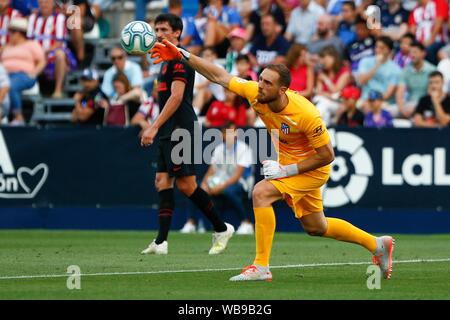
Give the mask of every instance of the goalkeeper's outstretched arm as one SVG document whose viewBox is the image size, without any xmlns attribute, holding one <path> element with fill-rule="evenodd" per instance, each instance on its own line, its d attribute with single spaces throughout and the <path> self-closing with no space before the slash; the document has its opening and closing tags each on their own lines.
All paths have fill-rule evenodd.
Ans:
<svg viewBox="0 0 450 320">
<path fill-rule="evenodd" d="M 154 63 L 158 63 L 163 61 L 178 60 L 185 60 L 189 66 L 204 76 L 210 81 L 218 84 L 228 89 L 229 83 L 233 76 L 231 75 L 222 68 L 204 59 L 189 53 L 183 49 L 177 47 L 168 41 L 164 39 L 162 43 L 156 43 L 151 52 L 151 58 L 157 58 Z"/>
</svg>

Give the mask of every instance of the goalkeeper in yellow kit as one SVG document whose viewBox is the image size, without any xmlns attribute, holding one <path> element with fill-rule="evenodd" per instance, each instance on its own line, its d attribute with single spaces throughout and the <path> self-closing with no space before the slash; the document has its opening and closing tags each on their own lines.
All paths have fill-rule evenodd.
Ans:
<svg viewBox="0 0 450 320">
<path fill-rule="evenodd" d="M 390 279 L 392 268 L 392 254 L 395 240 L 389 236 L 376 237 L 340 219 L 324 217 L 320 188 L 327 182 L 330 172 L 330 164 L 334 159 L 334 152 L 327 129 L 314 105 L 300 95 L 288 89 L 291 81 L 289 70 L 283 65 L 269 65 L 262 71 L 258 82 L 244 80 L 230 75 L 223 69 L 180 48 L 165 40 L 161 43 L 156 43 L 151 53 L 156 62 L 185 59 L 191 67 L 211 81 L 217 83 L 241 96 L 246 98 L 264 123 L 271 134 L 278 133 L 271 138 L 278 139 L 278 161 L 267 160 L 263 162 L 264 179 L 256 184 L 253 191 L 253 207 L 255 219 L 256 243 L 256 257 L 252 265 L 244 269 L 242 273 L 229 279 L 233 281 L 262 280 L 271 281 L 272 275 L 269 269 L 269 261 L 276 224 L 274 211 L 272 205 L 276 200 L 284 199 L 292 209 L 309 235 L 326 237 L 361 245 L 373 254 L 373 262 L 379 266 L 385 278 Z"/>
</svg>

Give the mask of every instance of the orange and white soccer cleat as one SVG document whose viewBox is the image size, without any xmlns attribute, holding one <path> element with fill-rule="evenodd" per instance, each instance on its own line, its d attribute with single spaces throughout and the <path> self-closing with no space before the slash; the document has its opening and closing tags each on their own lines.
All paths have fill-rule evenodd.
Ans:
<svg viewBox="0 0 450 320">
<path fill-rule="evenodd" d="M 374 264 L 379 266 L 382 272 L 385 279 L 390 279 L 392 271 L 392 255 L 394 248 L 395 239 L 390 236 L 383 236 L 377 238 L 377 248 L 375 253 L 372 259 Z"/>
<path fill-rule="evenodd" d="M 241 274 L 240 274 L 229 279 L 231 281 L 268 281 L 268 282 L 272 281 L 272 275 L 268 267 L 264 267 L 253 265 L 249 266 L 248 266 L 242 270 Z"/>
</svg>

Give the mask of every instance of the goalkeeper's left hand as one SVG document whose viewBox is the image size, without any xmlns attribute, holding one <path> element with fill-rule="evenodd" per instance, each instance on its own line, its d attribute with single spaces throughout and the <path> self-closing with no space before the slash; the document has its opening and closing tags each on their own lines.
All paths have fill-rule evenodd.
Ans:
<svg viewBox="0 0 450 320">
<path fill-rule="evenodd" d="M 298 168 L 297 164 L 293 164 L 287 165 L 284 166 L 279 164 L 277 161 L 270 160 L 266 160 L 264 161 L 263 162 L 263 173 L 266 180 L 269 180 L 283 178 L 299 174 Z"/>
<path fill-rule="evenodd" d="M 164 61 L 178 60 L 182 60 L 184 56 L 187 60 L 189 57 L 189 53 L 182 49 L 177 47 L 166 39 L 161 42 L 163 43 L 156 42 L 153 48 L 150 50 L 151 54 L 151 58 L 156 58 L 156 60 L 152 63 L 157 64 Z M 183 55 L 182 53 L 181 49 L 183 51 Z"/>
</svg>

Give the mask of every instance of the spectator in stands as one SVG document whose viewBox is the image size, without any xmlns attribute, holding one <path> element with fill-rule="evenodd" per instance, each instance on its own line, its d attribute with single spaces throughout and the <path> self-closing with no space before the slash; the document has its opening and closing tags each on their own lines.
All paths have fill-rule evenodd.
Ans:
<svg viewBox="0 0 450 320">
<path fill-rule="evenodd" d="M 20 15 L 19 11 L 13 8 L 10 3 L 10 0 L 0 0 L 0 52 L 7 43 L 8 41 L 8 29 L 10 21 L 16 17 L 20 16 Z"/>
<path fill-rule="evenodd" d="M 324 7 L 329 14 L 335 16 L 339 18 L 339 16 L 342 18 L 343 13 L 345 9 L 345 5 L 349 2 L 351 2 L 355 5 L 355 9 L 357 9 L 357 6 L 360 6 L 364 0 L 347 1 L 343 0 L 319 0 L 321 1 L 316 0 L 316 2 L 321 3 L 322 3 L 322 7 Z M 360 10 L 358 7 L 358 11 Z M 368 1 L 371 2 L 373 1 Z"/>
<path fill-rule="evenodd" d="M 243 79 L 253 81 L 257 81 L 257 76 L 255 72 L 251 69 L 251 63 L 250 59 L 248 55 L 239 55 L 236 59 L 237 76 Z M 247 99 L 237 95 L 236 101 L 236 105 L 240 106 L 244 105 L 246 109 L 246 125 L 252 127 L 253 127 L 257 117 L 254 109 L 250 105 Z M 242 125 L 238 124 L 240 126 Z"/>
<path fill-rule="evenodd" d="M 199 34 L 196 24 L 195 18 L 192 16 L 185 15 L 183 11 L 183 5 L 182 0 L 170 0 L 168 5 L 169 9 L 168 12 L 174 14 L 182 18 L 183 26 L 183 30 L 180 41 L 181 46 L 187 48 L 189 52 L 190 52 L 196 55 L 200 54 L 203 45 L 203 41 Z"/>
<path fill-rule="evenodd" d="M 215 100 L 224 101 L 225 97 L 224 88 L 218 84 L 210 82 L 209 80 L 202 75 L 196 71 L 195 76 L 194 95 L 193 106 L 196 113 L 203 116 L 207 113 L 209 105 Z M 217 61 L 217 53 L 213 47 L 205 47 L 202 52 L 202 57 L 210 62 L 214 63 L 218 66 L 223 67 Z"/>
<path fill-rule="evenodd" d="M 300 2 L 299 0 L 273 0 L 280 8 L 283 12 L 284 13 L 285 21 L 288 22 L 293 11 L 293 10 L 297 8 Z M 317 0 L 314 1 L 317 2 Z"/>
<path fill-rule="evenodd" d="M 92 11 L 88 0 L 62 0 L 63 4 L 60 9 L 61 12 L 67 16 L 67 22 L 71 27 L 69 29 L 71 40 L 77 60 L 79 69 L 80 68 L 86 67 L 85 55 L 85 49 L 84 34 L 92 31 L 96 23 L 96 19 Z M 76 10 L 72 7 L 77 6 Z"/>
<path fill-rule="evenodd" d="M 106 95 L 101 90 L 97 71 L 93 69 L 84 69 L 80 78 L 82 87 L 82 91 L 76 92 L 73 98 L 75 102 L 75 106 L 72 112 L 72 123 L 94 125 L 100 125 L 103 123 L 105 108 L 107 108 L 109 103 Z"/>
<path fill-rule="evenodd" d="M 408 31 L 408 24 L 409 12 L 403 8 L 402 4 L 400 0 L 391 0 L 385 1 L 378 1 L 381 2 L 381 15 L 380 13 L 381 21 L 381 35 L 388 36 L 395 41 L 400 40 Z"/>
<path fill-rule="evenodd" d="M 318 19 L 316 31 L 310 42 L 307 44 L 309 52 L 313 57 L 318 55 L 324 48 L 330 46 L 334 46 L 341 56 L 344 50 L 342 41 L 335 34 L 335 32 L 332 26 L 333 24 L 333 17 L 327 14 L 323 14 Z"/>
<path fill-rule="evenodd" d="M 107 69 L 104 75 L 102 85 L 102 91 L 111 99 L 116 93 L 113 84 L 113 80 L 118 72 L 123 72 L 126 76 L 129 81 L 132 88 L 134 89 L 141 90 L 143 83 L 143 74 L 140 66 L 136 63 L 128 60 L 125 51 L 120 47 L 116 47 L 111 50 L 111 60 L 113 64 L 109 69 Z M 140 103 L 139 99 L 138 97 L 135 101 Z M 140 97 L 140 94 L 135 96 Z"/>
<path fill-rule="evenodd" d="M 246 126 L 247 122 L 247 114 L 246 107 L 241 99 L 237 100 L 237 95 L 233 92 L 229 90 L 225 90 L 225 101 L 213 101 L 206 115 L 205 126 L 210 127 L 220 127 L 229 122 L 235 123 L 233 124 L 238 127 L 242 127 Z"/>
<path fill-rule="evenodd" d="M 0 125 L 8 123 L 9 111 L 10 107 L 9 98 L 9 91 L 10 83 L 8 74 L 6 70 L 2 64 L 0 62 Z"/>
<path fill-rule="evenodd" d="M 27 38 L 39 41 L 46 54 L 47 64 L 44 71 L 45 81 L 41 81 L 41 89 L 45 92 L 49 89 L 48 84 L 48 80 L 55 80 L 55 85 L 52 97 L 60 99 L 63 95 L 63 89 L 65 74 L 76 68 L 76 59 L 67 46 L 67 32 L 66 19 L 65 15 L 61 13 L 57 13 L 54 0 L 39 0 L 39 12 L 32 13 L 29 18 Z"/>
<path fill-rule="evenodd" d="M 446 58 L 450 58 L 450 44 L 447 44 L 447 45 L 441 48 L 438 52 L 438 59 L 441 60 Z"/>
<path fill-rule="evenodd" d="M 290 89 L 296 91 L 303 96 L 309 99 L 312 97 L 314 87 L 315 79 L 314 67 L 308 60 L 308 51 L 306 46 L 301 44 L 293 44 L 290 48 L 287 54 L 286 59 L 286 64 L 290 71 L 291 75 L 291 82 Z"/>
<path fill-rule="evenodd" d="M 148 99 L 142 103 L 137 112 L 131 120 L 131 125 L 140 126 L 142 130 L 141 130 L 140 134 L 142 134 L 146 129 L 150 127 L 153 122 L 159 114 L 159 106 L 157 101 L 158 99 L 158 88 L 156 83 L 153 87 L 152 93 Z"/>
<path fill-rule="evenodd" d="M 435 66 L 425 60 L 426 50 L 422 43 L 416 41 L 412 44 L 410 52 L 411 62 L 402 72 L 399 83 L 396 95 L 396 102 L 401 116 L 407 118 L 411 117 L 416 107 L 419 100 L 422 96 L 426 95 L 428 86 L 428 77 L 430 73 L 436 70 Z"/>
<path fill-rule="evenodd" d="M 285 37 L 289 42 L 293 41 L 293 42 L 302 44 L 306 44 L 310 41 L 316 30 L 317 22 L 319 17 L 325 13 L 325 9 L 311 0 L 299 0 L 299 6 L 292 11 L 289 22 L 285 33 Z"/>
<path fill-rule="evenodd" d="M 252 70 L 251 66 L 251 62 L 249 56 L 245 54 L 241 54 L 236 57 L 236 68 L 237 76 L 244 79 L 253 81 L 257 81 L 257 77 L 256 73 Z"/>
<path fill-rule="evenodd" d="M 418 4 L 410 14 L 409 21 L 410 32 L 416 35 L 416 39 L 422 43 L 427 49 L 427 60 L 436 65 L 437 63 L 437 53 L 444 44 L 445 38 L 446 38 L 444 26 L 448 19 L 449 11 L 448 1 L 444 0 L 418 0 Z"/>
<path fill-rule="evenodd" d="M 210 47 L 215 47 L 219 57 L 225 57 L 229 44 L 227 37 L 231 30 L 237 27 L 241 27 L 241 17 L 235 8 L 224 5 L 224 0 L 209 0 L 208 5 L 204 10 L 204 14 L 207 18 L 206 30 L 205 32 L 204 45 Z"/>
<path fill-rule="evenodd" d="M 261 19 L 261 27 L 262 33 L 256 37 L 252 44 L 250 51 L 252 63 L 258 71 L 270 64 L 284 63 L 286 54 L 290 45 L 283 36 L 276 31 L 276 25 L 275 18 L 270 14 L 266 14 Z"/>
<path fill-rule="evenodd" d="M 377 91 L 373 90 L 368 93 L 369 111 L 366 115 L 364 122 L 364 127 L 373 127 L 378 128 L 389 127 L 393 127 L 393 119 L 391 114 L 386 110 L 382 109 L 383 99 L 383 95 Z"/>
<path fill-rule="evenodd" d="M 16 17 L 9 24 L 10 38 L 9 43 L 5 46 L 1 55 L 2 62 L 10 77 L 10 89 L 9 94 L 13 118 L 12 125 L 25 125 L 22 109 L 21 93 L 25 90 L 33 87 L 36 83 L 37 76 L 42 72 L 46 64 L 44 51 L 38 42 L 27 39 L 26 35 L 27 29 L 27 22 L 26 18 Z"/>
<path fill-rule="evenodd" d="M 228 123 L 223 126 L 222 130 L 224 142 L 215 148 L 212 155 L 211 163 L 200 186 L 213 197 L 213 200 L 217 201 L 219 197 L 223 198 L 233 209 L 239 216 L 241 223 L 240 227 L 236 231 L 237 234 L 253 234 L 254 231 L 242 199 L 247 199 L 247 195 L 252 186 L 250 180 L 252 172 L 253 158 L 253 152 L 247 144 L 237 139 L 236 132 L 236 126 L 232 123 Z"/>
<path fill-rule="evenodd" d="M 450 123 L 450 97 L 443 89 L 443 75 L 438 71 L 434 71 L 429 76 L 428 94 L 420 99 L 414 114 L 414 122 L 416 127 L 447 127 Z"/>
<path fill-rule="evenodd" d="M 351 128 L 360 127 L 364 125 L 364 120 L 365 116 L 357 107 L 357 102 L 360 97 L 360 91 L 358 87 L 354 86 L 348 86 L 342 90 L 341 96 L 343 100 L 341 108 L 341 112 L 338 118 L 337 125 L 341 126 L 345 126 Z"/>
<path fill-rule="evenodd" d="M 356 6 L 354 1 L 342 1 L 342 7 L 341 16 L 342 18 L 338 25 L 336 34 L 341 40 L 344 46 L 346 47 L 355 41 L 356 41 L 357 37 L 355 29 L 355 23 L 357 16 Z"/>
<path fill-rule="evenodd" d="M 244 55 L 249 53 L 249 47 L 247 34 L 244 28 L 234 28 L 228 36 L 231 44 L 226 56 L 225 61 L 225 69 L 233 75 L 237 75 L 236 62 L 236 58 L 240 55 Z"/>
<path fill-rule="evenodd" d="M 139 106 L 142 101 L 143 101 L 143 97 L 141 88 L 137 87 L 136 88 L 132 87 L 130 82 L 126 74 L 122 71 L 116 73 L 113 80 L 114 94 L 111 99 L 111 105 L 115 102 L 119 104 L 125 104 L 127 105 L 132 102 L 139 102 Z"/>
<path fill-rule="evenodd" d="M 141 90 L 138 88 L 132 88 L 128 78 L 124 72 L 121 71 L 116 73 L 113 79 L 114 94 L 109 101 L 109 105 L 106 111 L 104 122 L 104 125 L 121 126 L 128 126 L 130 119 L 130 111 L 129 105 L 131 100 L 135 101 L 139 101 L 141 97 Z"/>
<path fill-rule="evenodd" d="M 363 58 L 373 56 L 374 54 L 375 39 L 370 33 L 370 31 L 367 26 L 367 22 L 362 17 L 358 16 L 355 22 L 355 31 L 358 38 L 346 48 L 348 59 L 351 63 L 352 72 L 356 72 L 358 69 L 359 63 Z"/>
<path fill-rule="evenodd" d="M 317 76 L 317 86 L 315 92 L 315 96 L 313 100 L 323 119 L 327 125 L 331 124 L 335 117 L 339 106 L 338 99 L 341 91 L 351 83 L 351 73 L 350 68 L 344 65 L 340 55 L 336 49 L 332 46 L 324 48 L 320 53 L 320 61 L 322 69 Z"/>
<path fill-rule="evenodd" d="M 399 50 L 395 55 L 393 59 L 402 69 L 406 67 L 411 61 L 410 54 L 411 45 L 416 41 L 415 36 L 410 33 L 408 33 L 403 36 L 402 37 L 400 41 L 400 46 Z"/>
<path fill-rule="evenodd" d="M 25 17 L 30 15 L 32 11 L 38 11 L 39 6 L 38 4 L 38 0 L 9 0 L 10 4 L 11 2 L 11 7 L 19 11 L 21 15 Z"/>
<path fill-rule="evenodd" d="M 449 93 L 450 93 L 450 45 L 449 48 L 449 52 L 442 56 L 442 57 L 437 67 L 437 70 L 441 72 L 443 74 L 444 78 L 444 92 Z"/>
<path fill-rule="evenodd" d="M 241 18 L 242 25 L 245 26 L 249 24 L 250 17 L 252 10 L 256 8 L 257 4 L 257 1 L 253 0 L 228 0 L 223 3 L 227 4 L 225 3 L 228 1 L 228 6 L 235 8 L 239 14 Z"/>
<path fill-rule="evenodd" d="M 391 54 L 393 47 L 393 41 L 388 37 L 382 36 L 377 39 L 375 50 L 376 56 L 372 57 L 366 57 L 360 62 L 356 76 L 356 80 L 362 86 L 362 99 L 367 101 L 369 92 L 374 91 L 382 92 L 383 94 L 382 99 L 388 103 L 391 104 L 390 110 L 396 117 L 399 113 L 398 108 L 392 105 L 394 103 L 395 93 L 401 73 L 401 69 L 391 58 Z M 367 104 L 364 105 L 364 110 L 367 110 Z"/>
<path fill-rule="evenodd" d="M 284 34 L 286 27 L 286 23 L 283 11 L 281 9 L 278 5 L 271 0 L 257 0 L 258 5 L 256 9 L 251 12 L 248 25 L 246 27 L 246 31 L 248 35 L 248 40 L 254 40 L 255 36 L 261 34 L 261 17 L 267 14 L 271 14 L 275 17 L 277 32 L 278 33 Z"/>
</svg>

